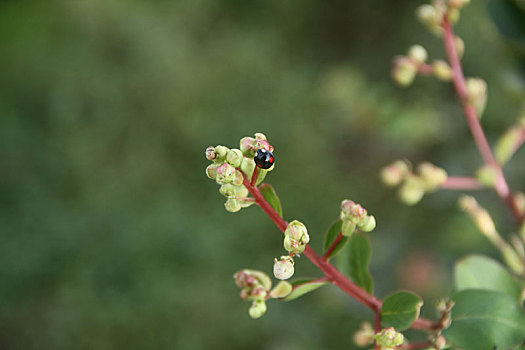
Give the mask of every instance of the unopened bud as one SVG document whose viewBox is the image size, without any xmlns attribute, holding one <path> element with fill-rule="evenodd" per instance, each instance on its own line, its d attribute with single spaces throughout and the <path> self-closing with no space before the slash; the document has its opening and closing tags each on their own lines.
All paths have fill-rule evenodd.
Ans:
<svg viewBox="0 0 525 350">
<path fill-rule="evenodd" d="M 230 150 L 229 150 L 226 157 L 226 161 L 231 165 L 236 168 L 240 166 L 242 162 L 243 158 L 243 155 L 240 149 L 232 149 Z"/>
<path fill-rule="evenodd" d="M 229 164 L 227 163 L 223 163 L 223 164 L 217 167 L 216 170 L 216 182 L 220 184 L 228 183 L 232 182 L 235 178 L 235 171 L 236 169 Z"/>
<path fill-rule="evenodd" d="M 434 6 L 427 4 L 417 7 L 416 14 L 417 18 L 435 34 L 439 35 L 441 32 L 441 22 L 443 18 L 443 10 L 439 9 Z"/>
<path fill-rule="evenodd" d="M 402 333 L 398 332 L 392 327 L 385 329 L 383 329 L 378 333 L 375 336 L 376 341 L 378 346 L 389 348 L 394 348 L 404 343 L 404 337 Z"/>
<path fill-rule="evenodd" d="M 468 95 L 468 102 L 473 105 L 479 118 L 481 117 L 485 109 L 486 104 L 487 100 L 487 84 L 483 79 L 479 78 L 466 78 L 466 84 Z"/>
<path fill-rule="evenodd" d="M 507 130 L 498 141 L 495 148 L 495 156 L 499 163 L 503 165 L 511 158 L 515 151 L 520 138 L 522 133 L 525 128 L 522 126 L 514 126 Z"/>
<path fill-rule="evenodd" d="M 494 166 L 490 165 L 486 165 L 479 168 L 476 172 L 476 179 L 482 184 L 488 187 L 493 187 L 495 186 L 498 175 L 498 169 Z"/>
<path fill-rule="evenodd" d="M 398 160 L 393 163 L 385 167 L 381 171 L 380 176 L 382 181 L 385 185 L 393 187 L 401 183 L 409 172 L 409 167 L 406 161 Z"/>
<path fill-rule="evenodd" d="M 474 197 L 465 195 L 460 197 L 459 202 L 460 208 L 466 212 L 470 217 L 480 232 L 484 234 L 491 242 L 497 246 L 501 245 L 500 244 L 501 238 L 497 232 L 495 225 L 492 219 L 487 211 L 482 207 L 478 204 Z"/>
<path fill-rule="evenodd" d="M 234 277 L 235 283 L 241 288 L 249 287 L 252 288 L 259 285 L 263 286 L 265 290 L 270 290 L 272 283 L 270 277 L 263 272 L 258 270 L 245 269 L 235 273 L 233 277 Z"/>
<path fill-rule="evenodd" d="M 205 152 L 205 155 L 208 160 L 214 160 L 216 157 L 217 156 L 215 152 L 215 148 L 211 146 L 207 148 Z"/>
<path fill-rule="evenodd" d="M 251 306 L 249 310 L 249 314 L 252 319 L 257 319 L 264 315 L 265 311 L 266 313 L 267 307 L 265 301 L 254 301 Z"/>
<path fill-rule="evenodd" d="M 361 328 L 354 334 L 353 339 L 354 343 L 358 346 L 361 347 L 365 347 L 373 343 L 375 334 L 373 329 L 370 323 L 366 322 L 364 322 L 361 326 Z"/>
<path fill-rule="evenodd" d="M 447 2 L 449 7 L 453 7 L 459 9 L 463 8 L 463 7 L 469 3 L 470 3 L 470 0 L 448 0 Z"/>
<path fill-rule="evenodd" d="M 428 54 L 426 50 L 423 46 L 419 45 L 414 45 L 409 48 L 408 53 L 408 57 L 418 63 L 423 63 L 427 60 L 428 56 Z"/>
<path fill-rule="evenodd" d="M 358 224 L 359 229 L 364 232 L 369 232 L 375 229 L 376 225 L 376 221 L 374 216 L 369 215 L 361 221 L 362 222 Z"/>
<path fill-rule="evenodd" d="M 460 13 L 459 9 L 451 7 L 451 8 L 448 9 L 447 13 L 447 17 L 449 21 L 451 24 L 455 24 L 459 21 L 460 17 Z"/>
<path fill-rule="evenodd" d="M 229 148 L 224 146 L 219 145 L 215 147 L 215 152 L 217 156 L 224 159 L 226 156 L 229 150 Z"/>
<path fill-rule="evenodd" d="M 240 167 L 240 170 L 246 175 L 248 179 L 250 179 L 256 166 L 254 161 L 253 158 L 244 157 Z"/>
<path fill-rule="evenodd" d="M 459 36 L 455 36 L 454 41 L 456 51 L 460 59 L 463 57 L 465 50 L 465 45 L 463 40 Z"/>
<path fill-rule="evenodd" d="M 298 221 L 294 220 L 288 224 L 284 234 L 285 235 L 284 242 L 284 247 L 289 253 L 299 254 L 303 252 L 310 239 L 306 229 L 305 225 Z"/>
<path fill-rule="evenodd" d="M 294 272 L 294 262 L 292 257 L 288 256 L 281 256 L 280 260 L 274 259 L 274 269 L 273 267 L 274 276 L 278 279 L 282 280 L 286 280 L 293 276 Z"/>
<path fill-rule="evenodd" d="M 270 297 L 275 298 L 284 298 L 290 294 L 293 288 L 293 287 L 289 282 L 285 281 L 281 281 L 271 290 L 270 295 Z"/>
<path fill-rule="evenodd" d="M 447 174 L 445 170 L 436 166 L 429 162 L 423 162 L 418 166 L 418 170 L 426 192 L 435 190 L 442 184 L 447 180 Z"/>
<path fill-rule="evenodd" d="M 250 137 L 245 137 L 240 140 L 240 149 L 241 151 L 246 157 L 253 158 L 255 154 L 256 149 L 255 148 L 255 139 Z"/>
<path fill-rule="evenodd" d="M 434 76 L 439 80 L 447 82 L 451 81 L 453 76 L 452 70 L 446 61 L 442 60 L 435 60 L 432 64 L 433 72 Z"/>
<path fill-rule="evenodd" d="M 341 209 L 340 218 L 343 220 L 348 220 L 352 221 L 357 224 L 361 222 L 365 218 L 367 214 L 367 210 L 363 208 L 360 204 L 356 204 L 356 203 L 350 200 L 344 200 L 341 204 Z"/>
<path fill-rule="evenodd" d="M 398 195 L 402 202 L 408 205 L 414 205 L 419 202 L 422 198 L 424 194 L 424 184 L 420 178 L 413 175 L 409 175 L 405 180 L 403 184 L 399 189 Z"/>
<path fill-rule="evenodd" d="M 342 235 L 346 237 L 350 237 L 352 235 L 356 228 L 356 224 L 353 222 L 349 220 L 343 220 L 341 231 Z"/>
<path fill-rule="evenodd" d="M 444 349 L 446 348 L 447 344 L 446 339 L 444 336 L 440 335 L 434 340 L 433 344 L 435 348 L 439 350 Z"/>
<path fill-rule="evenodd" d="M 412 60 L 404 56 L 399 56 L 394 58 L 391 72 L 392 79 L 399 85 L 403 87 L 409 86 L 414 80 L 417 73 L 417 68 Z"/>
<path fill-rule="evenodd" d="M 217 174 L 217 168 L 221 165 L 219 164 L 210 164 L 206 169 L 206 175 L 211 179 L 216 180 Z"/>
</svg>

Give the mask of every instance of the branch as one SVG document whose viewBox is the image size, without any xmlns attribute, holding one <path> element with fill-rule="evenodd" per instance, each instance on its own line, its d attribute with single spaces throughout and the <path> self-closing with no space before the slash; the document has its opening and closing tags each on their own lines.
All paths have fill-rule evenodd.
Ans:
<svg viewBox="0 0 525 350">
<path fill-rule="evenodd" d="M 453 30 L 451 24 L 445 15 L 442 23 L 443 33 L 443 38 L 446 54 L 453 73 L 453 84 L 457 95 L 462 105 L 464 115 L 479 152 L 485 165 L 491 166 L 496 170 L 497 176 L 496 183 L 494 187 L 499 197 L 503 200 L 518 223 L 519 224 L 524 221 L 524 216 L 520 212 L 510 192 L 508 184 L 505 178 L 501 167 L 495 159 L 480 123 L 474 106 L 468 102 L 468 93 L 465 79 L 459 57 L 456 50 Z"/>
<path fill-rule="evenodd" d="M 334 241 L 324 254 L 322 258 L 325 261 L 327 261 L 330 256 L 330 255 L 339 243 L 343 237 L 342 233 L 340 232 Z"/>
<path fill-rule="evenodd" d="M 482 189 L 482 186 L 477 179 L 470 177 L 448 177 L 446 181 L 440 186 L 442 189 L 459 190 L 477 190 Z"/>
</svg>

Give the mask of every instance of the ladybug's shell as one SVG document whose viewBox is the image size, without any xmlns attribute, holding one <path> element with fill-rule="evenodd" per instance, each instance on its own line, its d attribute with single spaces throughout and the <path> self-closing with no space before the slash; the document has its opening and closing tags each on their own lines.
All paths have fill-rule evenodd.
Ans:
<svg viewBox="0 0 525 350">
<path fill-rule="evenodd" d="M 258 167 L 263 169 L 267 169 L 271 168 L 275 161 L 273 154 L 269 151 L 263 149 L 259 149 L 256 153 L 254 159 L 255 162 Z"/>
</svg>

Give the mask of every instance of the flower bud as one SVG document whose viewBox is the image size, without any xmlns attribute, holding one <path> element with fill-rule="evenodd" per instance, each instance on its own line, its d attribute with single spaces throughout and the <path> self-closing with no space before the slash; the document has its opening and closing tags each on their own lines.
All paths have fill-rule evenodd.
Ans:
<svg viewBox="0 0 525 350">
<path fill-rule="evenodd" d="M 501 239 L 497 231 L 494 223 L 488 212 L 482 207 L 478 204 L 474 197 L 464 195 L 459 198 L 459 204 L 460 208 L 466 212 L 470 217 L 480 232 L 483 234 L 492 242 L 497 246 L 500 245 Z"/>
<path fill-rule="evenodd" d="M 434 6 L 427 4 L 418 7 L 416 11 L 416 15 L 418 19 L 434 33 L 434 34 L 439 35 L 441 34 L 441 22 L 443 18 L 443 13 L 442 9 L 439 9 Z"/>
<path fill-rule="evenodd" d="M 447 174 L 445 170 L 436 166 L 429 162 L 423 162 L 418 166 L 418 170 L 419 174 L 424 186 L 425 191 L 431 191 L 435 190 L 442 184 L 447 180 Z"/>
<path fill-rule="evenodd" d="M 346 237 L 350 237 L 352 235 L 356 228 L 356 224 L 353 222 L 349 220 L 343 220 L 341 231 L 342 235 Z"/>
<path fill-rule="evenodd" d="M 274 259 L 274 265 L 273 269 L 274 275 L 277 279 L 284 280 L 286 280 L 290 278 L 294 273 L 294 262 L 292 257 L 288 256 L 281 256 L 280 260 Z"/>
<path fill-rule="evenodd" d="M 375 335 L 375 340 L 376 338 L 377 345 L 386 348 L 394 348 L 404 343 L 404 337 L 402 333 L 398 332 L 392 327 L 386 329 L 382 329 L 380 332 Z"/>
<path fill-rule="evenodd" d="M 271 296 L 269 297 L 278 299 L 280 298 L 284 298 L 289 295 L 292 291 L 293 287 L 289 282 L 285 281 L 281 281 L 271 290 L 270 295 Z"/>
<path fill-rule="evenodd" d="M 257 319 L 264 315 L 265 311 L 266 313 L 267 307 L 265 301 L 254 301 L 251 306 L 249 310 L 249 314 L 252 319 Z"/>
<path fill-rule="evenodd" d="M 220 184 L 228 183 L 232 182 L 235 178 L 235 168 L 231 166 L 231 165 L 227 163 L 222 164 L 216 168 L 216 182 Z"/>
<path fill-rule="evenodd" d="M 470 3 L 470 0 L 448 0 L 447 3 L 449 7 L 453 7 L 459 9 L 463 8 L 463 7 L 469 3 Z"/>
<path fill-rule="evenodd" d="M 265 290 L 270 290 L 272 283 L 270 277 L 263 272 L 258 270 L 245 269 L 235 273 L 233 277 L 237 286 L 241 288 L 249 287 L 251 288 L 259 285 L 263 286 Z"/>
<path fill-rule="evenodd" d="M 241 186 L 243 184 L 243 180 L 244 180 L 242 172 L 237 169 L 235 169 L 235 174 L 232 183 L 233 184 L 237 186 Z"/>
<path fill-rule="evenodd" d="M 358 346 L 361 347 L 365 347 L 373 343 L 375 334 L 373 329 L 370 323 L 366 322 L 364 322 L 361 326 L 361 328 L 354 334 L 353 339 L 354 343 Z"/>
<path fill-rule="evenodd" d="M 459 9 L 455 8 L 451 7 L 453 8 L 449 8 L 447 12 L 447 17 L 450 23 L 452 24 L 456 24 L 459 20 L 460 16 L 460 12 Z"/>
<path fill-rule="evenodd" d="M 221 166 L 220 165 L 215 163 L 210 165 L 206 168 L 206 175 L 211 179 L 216 180 L 217 176 L 217 167 Z"/>
<path fill-rule="evenodd" d="M 498 141 L 495 148 L 495 156 L 499 163 L 503 165 L 510 159 L 516 150 L 516 146 L 518 143 L 522 133 L 525 128 L 522 126 L 514 126 L 507 130 Z"/>
<path fill-rule="evenodd" d="M 428 54 L 426 50 L 423 46 L 419 45 L 414 45 L 409 48 L 408 53 L 408 57 L 416 62 L 421 64 L 425 62 L 428 58 Z"/>
<path fill-rule="evenodd" d="M 215 152 L 215 148 L 211 146 L 206 149 L 205 154 L 206 158 L 211 161 L 212 160 L 214 160 L 217 156 L 217 154 Z"/>
<path fill-rule="evenodd" d="M 254 139 L 250 137 L 245 137 L 240 140 L 240 149 L 243 154 L 247 157 L 252 158 L 255 154 L 255 139 Z"/>
<path fill-rule="evenodd" d="M 375 229 L 376 226 L 376 222 L 375 217 L 370 215 L 371 216 L 366 216 L 358 225 L 359 229 L 364 232 L 370 232 Z"/>
<path fill-rule="evenodd" d="M 289 253 L 299 254 L 303 252 L 310 239 L 306 229 L 305 225 L 295 219 L 294 221 L 290 222 L 285 230 L 284 247 Z"/>
<path fill-rule="evenodd" d="M 241 207 L 239 200 L 238 200 L 234 198 L 228 198 L 224 204 L 225 208 L 228 212 L 232 212 L 232 213 L 240 211 Z"/>
<path fill-rule="evenodd" d="M 420 178 L 413 175 L 411 175 L 406 178 L 404 183 L 400 188 L 398 194 L 402 202 L 408 205 L 414 205 L 419 202 L 422 198 L 424 194 L 424 184 Z"/>
<path fill-rule="evenodd" d="M 240 169 L 246 176 L 249 180 L 250 179 L 256 166 L 254 161 L 253 158 L 244 157 L 241 164 Z"/>
<path fill-rule="evenodd" d="M 393 80 L 399 85 L 403 87 L 407 87 L 411 85 L 414 80 L 417 73 L 417 68 L 412 60 L 404 56 L 399 56 L 395 58 L 394 57 L 391 74 Z"/>
<path fill-rule="evenodd" d="M 345 200 L 341 202 L 341 207 L 340 218 L 343 220 L 349 220 L 357 224 L 361 222 L 367 215 L 367 211 L 361 205 L 354 202 L 350 200 Z"/>
<path fill-rule="evenodd" d="M 487 100 L 487 84 L 483 79 L 479 78 L 466 78 L 466 84 L 468 95 L 468 102 L 473 105 L 479 118 L 481 117 L 485 109 L 486 104 Z"/>
<path fill-rule="evenodd" d="M 465 50 L 465 45 L 463 40 L 459 36 L 455 36 L 454 41 L 456 51 L 460 59 L 463 57 Z"/>
<path fill-rule="evenodd" d="M 476 171 L 476 179 L 482 184 L 488 187 L 493 187 L 495 186 L 498 175 L 498 170 L 495 166 L 489 165 L 484 165 Z"/>
<path fill-rule="evenodd" d="M 238 149 L 233 149 L 229 150 L 226 157 L 226 161 L 231 165 L 236 168 L 240 166 L 242 162 L 243 158 L 243 156 L 242 152 Z"/>
<path fill-rule="evenodd" d="M 409 168 L 407 162 L 400 160 L 398 160 L 385 167 L 381 171 L 380 176 L 383 183 L 388 186 L 392 187 L 397 185 L 401 183 L 409 172 Z"/>
<path fill-rule="evenodd" d="M 219 145 L 217 146 L 216 146 L 214 150 L 216 154 L 217 157 L 224 159 L 226 156 L 229 150 L 229 148 L 224 146 Z"/>
<path fill-rule="evenodd" d="M 522 192 L 518 192 L 513 195 L 513 199 L 515 203 L 518 210 L 522 215 L 525 214 L 525 194 Z"/>
<path fill-rule="evenodd" d="M 447 347 L 447 343 L 445 337 L 441 335 L 439 335 L 433 342 L 434 347 L 439 350 L 444 349 Z"/>
<path fill-rule="evenodd" d="M 453 76 L 452 70 L 451 68 L 446 61 L 442 60 L 435 60 L 432 64 L 433 72 L 434 76 L 439 80 L 447 82 L 451 81 Z"/>
</svg>

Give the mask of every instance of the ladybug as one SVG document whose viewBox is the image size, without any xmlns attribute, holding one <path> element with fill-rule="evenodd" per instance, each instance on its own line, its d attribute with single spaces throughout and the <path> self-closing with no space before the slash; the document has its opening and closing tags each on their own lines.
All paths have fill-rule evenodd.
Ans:
<svg viewBox="0 0 525 350">
<path fill-rule="evenodd" d="M 264 149 L 258 149 L 254 158 L 255 162 L 258 167 L 263 169 L 267 169 L 271 168 L 275 161 L 273 154 L 271 152 Z"/>
</svg>

